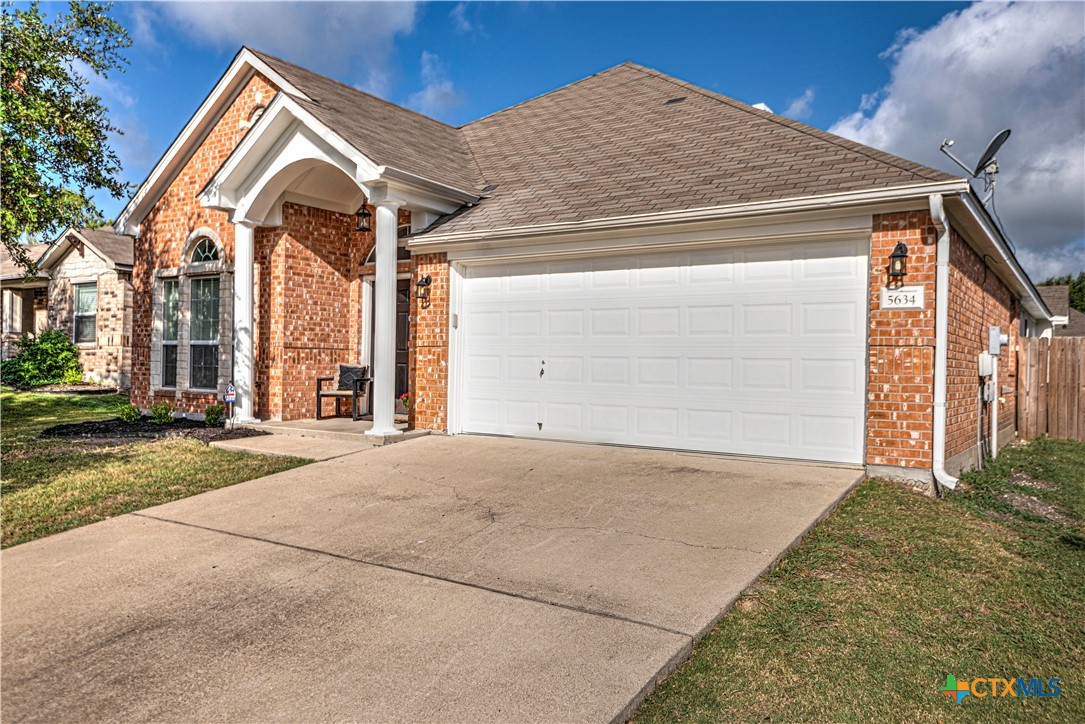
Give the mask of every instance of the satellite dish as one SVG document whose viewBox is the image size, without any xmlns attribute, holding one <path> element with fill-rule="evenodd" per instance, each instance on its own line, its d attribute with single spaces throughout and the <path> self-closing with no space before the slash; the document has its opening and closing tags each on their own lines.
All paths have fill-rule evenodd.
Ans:
<svg viewBox="0 0 1085 724">
<path fill-rule="evenodd" d="M 1000 148 L 1011 135 L 1011 129 L 1005 129 L 996 135 L 989 144 L 987 148 L 980 158 L 972 174 L 973 177 L 977 177 L 993 159 Z"/>
</svg>

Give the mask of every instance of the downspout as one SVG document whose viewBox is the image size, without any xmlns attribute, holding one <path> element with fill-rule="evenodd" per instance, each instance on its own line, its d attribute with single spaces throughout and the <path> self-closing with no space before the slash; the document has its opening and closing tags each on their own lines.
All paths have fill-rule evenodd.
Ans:
<svg viewBox="0 0 1085 724">
<path fill-rule="evenodd" d="M 933 429 L 933 463 L 934 493 L 939 493 L 939 486 L 951 489 L 956 489 L 958 479 L 948 474 L 945 469 L 947 373 L 949 273 L 950 245 L 950 230 L 943 206 L 942 194 L 931 194 L 929 198 L 930 213 L 935 227 L 938 232 L 935 289 L 935 351 Z"/>
</svg>

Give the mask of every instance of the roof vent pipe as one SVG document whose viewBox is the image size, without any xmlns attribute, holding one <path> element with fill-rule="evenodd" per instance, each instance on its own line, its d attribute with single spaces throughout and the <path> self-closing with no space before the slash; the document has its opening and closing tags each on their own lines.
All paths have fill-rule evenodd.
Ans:
<svg viewBox="0 0 1085 724">
<path fill-rule="evenodd" d="M 933 430 L 933 475 L 936 495 L 940 486 L 954 490 L 959 481 L 945 471 L 947 372 L 949 264 L 950 252 L 950 230 L 943 206 L 942 194 L 931 194 L 929 198 L 930 213 L 938 235 L 937 246 L 935 292 L 935 348 Z"/>
</svg>

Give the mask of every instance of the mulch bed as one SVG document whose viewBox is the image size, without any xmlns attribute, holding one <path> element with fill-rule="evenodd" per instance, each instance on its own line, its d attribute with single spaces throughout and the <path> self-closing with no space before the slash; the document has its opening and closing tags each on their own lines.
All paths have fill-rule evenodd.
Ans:
<svg viewBox="0 0 1085 724">
<path fill-rule="evenodd" d="M 119 418 L 53 426 L 42 431 L 39 437 L 76 439 L 82 442 L 102 444 L 119 444 L 141 440 L 174 437 L 192 438 L 207 443 L 218 440 L 228 440 L 267 435 L 267 432 L 244 428 L 228 429 L 221 427 L 208 427 L 201 421 L 178 417 L 171 424 L 161 425 L 153 422 L 146 416 L 137 422 L 127 423 Z"/>
</svg>

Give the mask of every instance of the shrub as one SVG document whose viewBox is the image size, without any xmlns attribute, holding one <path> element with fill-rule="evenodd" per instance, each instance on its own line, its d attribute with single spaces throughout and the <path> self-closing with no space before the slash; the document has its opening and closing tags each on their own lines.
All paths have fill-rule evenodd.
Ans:
<svg viewBox="0 0 1085 724">
<path fill-rule="evenodd" d="M 206 407 L 205 412 L 205 425 L 209 427 L 223 427 L 226 407 L 222 404 L 211 404 Z"/>
<path fill-rule="evenodd" d="M 131 404 L 120 404 L 118 407 L 118 415 L 123 422 L 128 423 L 134 423 L 138 421 L 142 418 L 142 414 L 140 408 Z"/>
<path fill-rule="evenodd" d="M 79 361 L 77 348 L 63 331 L 52 329 L 46 329 L 35 335 L 24 334 L 22 338 L 15 343 L 19 348 L 19 352 L 0 366 L 0 376 L 5 382 L 21 388 L 42 386 L 52 384 L 73 384 L 82 381 L 82 367 Z"/>
<path fill-rule="evenodd" d="M 160 425 L 171 424 L 176 420 L 173 416 L 173 406 L 167 401 L 161 401 L 150 406 L 152 422 Z"/>
</svg>

